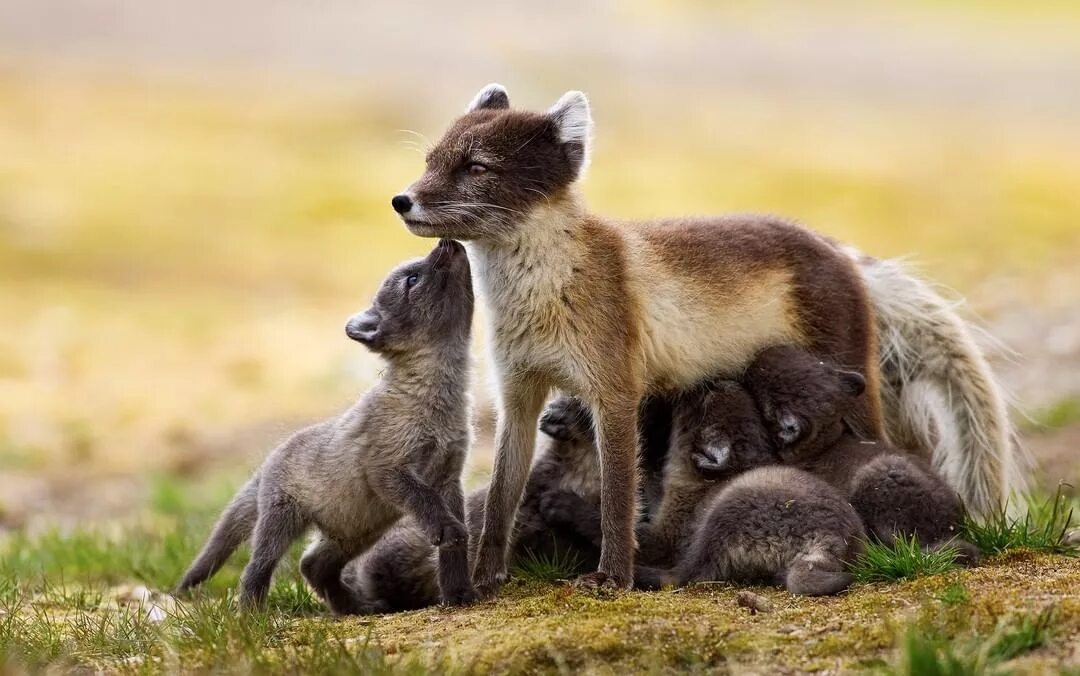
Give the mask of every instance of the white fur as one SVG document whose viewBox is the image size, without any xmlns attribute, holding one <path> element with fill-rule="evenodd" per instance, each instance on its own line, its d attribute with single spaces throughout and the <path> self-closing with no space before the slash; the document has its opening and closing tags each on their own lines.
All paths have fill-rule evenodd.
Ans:
<svg viewBox="0 0 1080 676">
<path fill-rule="evenodd" d="M 591 153 L 591 138 L 594 124 L 591 115 L 589 103 L 584 93 L 580 91 L 568 91 L 546 112 L 556 123 L 560 142 L 565 143 L 574 142 L 581 143 L 584 149 L 584 159 L 581 169 L 582 173 L 588 166 Z"/>
<path fill-rule="evenodd" d="M 932 287 L 910 274 L 898 261 L 876 261 L 851 251 L 847 252 L 856 260 L 869 291 L 876 316 L 882 375 L 882 394 L 887 432 L 896 444 L 924 450 L 949 484 L 956 489 L 972 512 L 984 514 L 1000 508 L 1012 492 L 1022 490 L 1026 483 L 1023 453 L 1016 445 L 1004 395 L 973 336 L 973 330 Z"/>
<path fill-rule="evenodd" d="M 506 88 L 497 83 L 490 83 L 478 92 L 465 109 L 466 113 L 472 112 L 485 106 L 491 98 L 493 96 L 500 93 L 509 97 Z"/>
</svg>

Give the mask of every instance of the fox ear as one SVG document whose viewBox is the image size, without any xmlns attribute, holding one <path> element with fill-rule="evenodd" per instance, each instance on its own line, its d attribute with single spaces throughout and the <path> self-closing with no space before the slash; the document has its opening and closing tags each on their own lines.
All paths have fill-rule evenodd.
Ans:
<svg viewBox="0 0 1080 676">
<path fill-rule="evenodd" d="M 837 375 L 839 376 L 841 385 L 845 392 L 853 396 L 858 396 L 864 393 L 866 385 L 865 378 L 857 372 L 852 371 L 838 370 Z"/>
<path fill-rule="evenodd" d="M 483 109 L 508 109 L 510 105 L 507 91 L 501 84 L 493 83 L 484 87 L 472 100 L 466 108 L 465 112 L 467 113 Z"/>
<path fill-rule="evenodd" d="M 587 167 L 588 163 L 593 122 L 588 101 L 584 93 L 577 91 L 568 91 L 546 112 L 556 126 L 559 141 L 566 145 L 572 161 L 576 162 L 579 175 Z"/>
</svg>

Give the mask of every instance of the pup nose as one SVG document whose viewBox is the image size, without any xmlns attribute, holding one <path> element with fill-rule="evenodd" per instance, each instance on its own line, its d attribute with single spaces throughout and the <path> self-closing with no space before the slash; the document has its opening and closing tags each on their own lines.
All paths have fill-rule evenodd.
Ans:
<svg viewBox="0 0 1080 676">
<path fill-rule="evenodd" d="M 370 341 L 378 331 L 379 327 L 379 317 L 374 311 L 369 309 L 350 318 L 347 323 L 345 329 L 346 335 L 350 338 L 357 341 L 362 342 Z"/>
<path fill-rule="evenodd" d="M 693 461 L 698 470 L 707 474 L 726 471 L 731 457 L 731 447 L 727 444 L 711 444 L 711 443 L 699 449 L 693 454 Z"/>
<path fill-rule="evenodd" d="M 796 417 L 790 414 L 785 414 L 780 418 L 778 435 L 779 439 L 783 444 L 788 445 L 797 441 L 801 432 L 799 421 Z"/>
<path fill-rule="evenodd" d="M 413 203 L 410 197 L 404 194 L 400 194 L 393 197 L 391 203 L 393 208 L 397 213 L 402 214 L 408 212 L 411 208 Z"/>
<path fill-rule="evenodd" d="M 708 445 L 703 450 L 703 456 L 713 464 L 718 467 L 724 466 L 728 461 L 731 453 L 730 446 L 726 445 L 719 446 L 715 445 Z"/>
</svg>

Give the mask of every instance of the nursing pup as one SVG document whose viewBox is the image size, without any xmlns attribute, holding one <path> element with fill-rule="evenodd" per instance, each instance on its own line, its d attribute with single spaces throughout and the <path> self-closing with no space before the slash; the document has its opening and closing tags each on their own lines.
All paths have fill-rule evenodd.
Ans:
<svg viewBox="0 0 1080 676">
<path fill-rule="evenodd" d="M 825 482 L 803 471 L 777 466 L 778 454 L 752 398 L 738 382 L 724 381 L 715 384 L 702 396 L 691 391 L 677 401 L 671 448 L 665 470 L 664 493 L 655 521 L 641 531 L 641 559 L 652 564 L 635 567 L 635 585 L 649 590 L 668 584 L 681 585 L 702 580 L 778 584 L 797 594 L 818 595 L 837 593 L 851 584 L 845 566 L 859 551 L 863 530 L 859 517 L 843 497 Z"/>
<path fill-rule="evenodd" d="M 275 449 L 223 512 L 210 538 L 178 586 L 186 591 L 214 574 L 241 543 L 252 536 L 252 557 L 242 575 L 241 598 L 247 605 L 264 601 L 275 567 L 289 546 L 313 524 L 320 533 L 301 561 L 301 573 L 335 613 L 362 611 L 340 577 L 345 563 L 366 550 L 405 513 L 412 516 L 427 542 L 439 548 L 438 584 L 442 600 L 453 605 L 469 602 L 474 596 L 469 578 L 461 474 L 469 442 L 469 345 L 473 300 L 469 263 L 461 244 L 443 239 L 426 258 L 400 265 L 384 280 L 370 309 L 351 318 L 346 327 L 347 335 L 383 357 L 387 365 L 380 381 L 341 415 L 299 431 Z"/>
<path fill-rule="evenodd" d="M 749 367 L 743 379 L 759 406 L 771 436 L 784 463 L 811 472 L 836 488 L 851 502 L 863 520 L 868 534 L 888 544 L 898 535 L 917 536 L 922 544 L 934 547 L 950 544 L 958 548 L 965 561 L 977 558 L 976 548 L 958 538 L 966 512 L 957 494 L 922 459 L 902 453 L 883 442 L 862 439 L 852 433 L 844 421 L 845 412 L 864 394 L 863 376 L 837 367 L 796 346 L 786 345 L 765 349 Z"/>
<path fill-rule="evenodd" d="M 676 555 L 685 551 L 706 503 L 721 490 L 727 481 L 748 470 L 779 462 L 753 401 L 741 385 L 733 381 L 717 381 L 709 385 L 690 389 L 675 400 L 670 446 L 663 476 L 662 496 L 652 520 L 638 526 L 639 556 L 643 562 L 655 565 L 671 565 Z"/>
</svg>

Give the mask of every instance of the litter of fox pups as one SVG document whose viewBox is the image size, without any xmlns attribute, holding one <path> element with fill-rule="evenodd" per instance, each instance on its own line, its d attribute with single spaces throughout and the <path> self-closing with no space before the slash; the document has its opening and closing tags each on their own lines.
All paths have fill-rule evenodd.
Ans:
<svg viewBox="0 0 1080 676">
<path fill-rule="evenodd" d="M 959 537 L 965 514 L 998 510 L 1019 479 L 1004 398 L 966 323 L 925 283 L 891 262 L 874 259 L 793 223 L 758 215 L 620 223 L 587 212 L 578 188 L 590 155 L 593 122 L 588 100 L 570 91 L 543 113 L 514 109 L 503 86 L 483 88 L 428 155 L 424 174 L 391 202 L 411 233 L 441 239 L 428 256 L 401 264 L 384 279 L 371 308 L 349 319 L 345 332 L 387 363 L 379 381 L 343 414 L 296 432 L 272 453 L 231 501 L 178 587 L 185 592 L 213 575 L 239 545 L 250 538 L 253 554 L 242 575 L 241 600 L 250 606 L 264 602 L 277 562 L 310 527 L 316 531 L 299 565 L 305 580 L 336 614 L 382 613 L 438 604 L 463 605 L 497 594 L 510 566 L 529 557 L 575 562 L 579 587 L 658 589 L 706 581 L 776 585 L 798 595 L 836 595 L 852 583 L 849 568 L 867 541 L 915 537 L 928 549 L 953 548 L 961 564 L 976 564 L 979 550 Z M 489 485 L 465 495 L 461 476 L 471 440 L 470 348 L 474 285 L 486 306 L 487 333 L 497 392 L 496 457 Z"/>
</svg>

